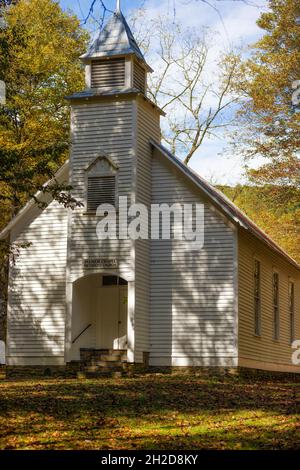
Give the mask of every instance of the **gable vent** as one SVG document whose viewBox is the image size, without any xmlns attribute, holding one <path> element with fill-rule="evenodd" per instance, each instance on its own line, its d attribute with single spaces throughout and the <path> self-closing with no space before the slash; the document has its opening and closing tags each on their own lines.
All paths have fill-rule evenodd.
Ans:
<svg viewBox="0 0 300 470">
<path fill-rule="evenodd" d="M 143 92 L 144 93 L 146 92 L 145 87 L 146 72 L 145 72 L 144 68 L 140 66 L 136 61 L 134 64 L 134 68 L 133 83 L 134 87 Z"/>
<path fill-rule="evenodd" d="M 87 212 L 95 212 L 100 204 L 110 204 L 115 205 L 115 176 L 92 176 L 88 177 L 87 200 Z"/>
<path fill-rule="evenodd" d="M 116 59 L 102 60 L 96 60 L 92 61 L 91 72 L 91 88 L 119 88 L 125 86 L 125 58 L 114 58 Z"/>
</svg>

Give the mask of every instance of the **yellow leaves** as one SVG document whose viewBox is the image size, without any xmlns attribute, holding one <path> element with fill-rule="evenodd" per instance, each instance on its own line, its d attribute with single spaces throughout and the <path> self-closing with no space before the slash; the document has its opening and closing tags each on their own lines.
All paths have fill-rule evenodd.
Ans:
<svg viewBox="0 0 300 470">
<path fill-rule="evenodd" d="M 286 381 L 240 380 L 233 378 L 218 379 L 181 375 L 174 376 L 151 374 L 130 379 L 104 379 L 79 381 L 75 379 L 38 379 L 0 382 L 1 401 L 0 406 L 0 448 L 21 449 L 192 449 L 206 448 L 215 449 L 293 448 L 299 443 L 296 432 L 298 416 L 290 411 L 295 403 L 291 387 L 298 393 L 299 384 Z M 222 396 L 223 409 L 215 406 Z M 144 402 L 143 397 L 153 395 L 153 400 Z"/>
<path fill-rule="evenodd" d="M 84 79 L 79 57 L 86 49 L 88 36 L 86 32 L 80 28 L 78 19 L 68 13 L 64 13 L 57 2 L 53 0 L 20 0 L 6 12 L 6 28 L 0 29 L 0 78 L 6 82 L 7 96 L 6 106 L 0 117 L 0 146 L 6 165 L 2 167 L 1 178 L 7 180 L 7 175 L 16 175 L 11 183 L 15 192 L 17 174 L 20 179 L 21 194 L 19 195 L 20 205 L 43 182 L 49 178 L 49 167 L 53 172 L 61 165 L 66 157 L 66 148 L 69 137 L 69 112 L 65 96 L 83 88 Z"/>
<path fill-rule="evenodd" d="M 299 204 L 300 196 L 299 192 L 292 188 L 286 188 L 282 186 L 266 186 L 265 187 L 257 186 L 238 186 L 235 188 L 221 187 L 221 190 L 243 211 L 264 231 L 296 260 L 300 262 L 299 248 L 300 244 L 300 209 Z M 268 176 L 272 176 L 269 167 L 267 170 Z M 263 168 L 258 171 L 262 174 Z"/>
<path fill-rule="evenodd" d="M 9 42 L 9 46 L 11 57 L 11 75 L 19 70 L 23 70 L 25 77 L 29 74 L 38 78 L 40 75 L 44 77 L 65 74 L 70 69 L 76 70 L 80 67 L 78 59 L 81 53 L 85 50 L 88 37 L 86 32 L 79 28 L 79 20 L 70 15 L 63 13 L 57 3 L 51 0 L 20 0 L 16 5 L 11 8 L 7 18 L 8 27 L 5 33 Z M 14 27 L 21 27 L 23 47 L 16 40 Z"/>
</svg>

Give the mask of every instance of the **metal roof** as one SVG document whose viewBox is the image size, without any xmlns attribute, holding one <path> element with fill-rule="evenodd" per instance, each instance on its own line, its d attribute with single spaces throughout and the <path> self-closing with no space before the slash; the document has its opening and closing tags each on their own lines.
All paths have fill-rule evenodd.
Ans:
<svg viewBox="0 0 300 470">
<path fill-rule="evenodd" d="M 229 199 L 220 191 L 213 186 L 207 181 L 192 170 L 179 159 L 169 152 L 165 147 L 151 139 L 150 141 L 151 145 L 167 158 L 171 162 L 195 183 L 208 197 L 218 207 L 222 210 L 233 223 L 237 224 L 246 230 L 266 244 L 274 251 L 281 255 L 290 263 L 300 270 L 300 265 L 291 257 L 261 229 Z"/>
<path fill-rule="evenodd" d="M 146 101 L 154 107 L 162 116 L 166 115 L 164 111 L 155 103 L 145 95 L 138 89 L 134 87 L 129 88 L 117 89 L 108 90 L 110 89 L 103 90 L 99 89 L 88 89 L 80 92 L 76 92 L 71 95 L 65 97 L 65 99 L 70 100 L 78 100 L 103 99 L 111 97 L 116 97 L 130 95 L 137 95 L 142 97 Z"/>
<path fill-rule="evenodd" d="M 101 31 L 96 39 L 90 47 L 87 53 L 83 54 L 80 58 L 84 60 L 92 58 L 134 54 L 147 65 L 143 55 L 135 40 L 135 39 L 126 20 L 121 11 L 117 10 L 110 18 Z"/>
</svg>

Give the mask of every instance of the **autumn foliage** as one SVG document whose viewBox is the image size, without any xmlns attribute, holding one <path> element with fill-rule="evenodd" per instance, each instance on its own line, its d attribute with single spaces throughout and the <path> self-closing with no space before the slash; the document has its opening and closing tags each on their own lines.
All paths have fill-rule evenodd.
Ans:
<svg viewBox="0 0 300 470">
<path fill-rule="evenodd" d="M 58 169 L 68 156 L 69 134 L 69 112 L 65 96 L 83 87 L 83 74 L 79 60 L 80 54 L 86 49 L 87 33 L 81 29 L 77 18 L 62 11 L 57 2 L 50 0 L 21 0 L 15 4 L 4 10 L 4 26 L 0 30 L 0 79 L 6 83 L 6 105 L 0 107 L 0 194 L 1 226 L 5 225 L 9 218 L 16 213 L 22 204 Z"/>
</svg>

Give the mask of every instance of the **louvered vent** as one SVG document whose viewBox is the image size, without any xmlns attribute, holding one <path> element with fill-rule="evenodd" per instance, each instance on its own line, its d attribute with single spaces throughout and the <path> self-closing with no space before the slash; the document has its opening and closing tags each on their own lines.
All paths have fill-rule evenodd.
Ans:
<svg viewBox="0 0 300 470">
<path fill-rule="evenodd" d="M 94 88 L 112 88 L 112 89 L 124 87 L 125 85 L 125 58 L 114 58 L 116 59 L 102 60 L 95 60 L 92 62 L 91 73 L 91 87 Z"/>
<path fill-rule="evenodd" d="M 134 87 L 143 92 L 144 94 L 145 92 L 145 85 L 146 73 L 143 67 L 141 67 L 136 61 L 134 64 L 134 70 L 133 83 Z"/>
<path fill-rule="evenodd" d="M 115 176 L 104 176 L 106 177 L 98 176 L 92 176 L 88 178 L 87 206 L 88 212 L 95 212 L 100 204 L 110 204 L 115 205 Z"/>
</svg>

